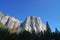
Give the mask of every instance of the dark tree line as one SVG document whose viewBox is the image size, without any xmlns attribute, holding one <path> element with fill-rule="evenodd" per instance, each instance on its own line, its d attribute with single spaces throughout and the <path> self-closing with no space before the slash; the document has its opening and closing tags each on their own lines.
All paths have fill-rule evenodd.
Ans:
<svg viewBox="0 0 60 40">
<path fill-rule="evenodd" d="M 32 33 L 29 32 L 24 30 L 18 34 L 16 33 L 10 33 L 7 28 L 3 28 L 6 27 L 1 24 L 0 25 L 0 40 L 60 40 L 60 33 L 57 28 L 55 28 L 55 32 L 51 32 L 50 26 L 49 25 L 47 21 L 46 24 L 47 31 L 44 31 L 44 33 L 42 32 L 36 34 L 33 29 Z"/>
</svg>

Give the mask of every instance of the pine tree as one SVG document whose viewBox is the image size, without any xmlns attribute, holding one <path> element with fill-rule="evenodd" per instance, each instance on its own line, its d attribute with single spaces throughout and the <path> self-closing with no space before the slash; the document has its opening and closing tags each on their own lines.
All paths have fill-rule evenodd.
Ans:
<svg viewBox="0 0 60 40">
<path fill-rule="evenodd" d="M 58 33 L 59 32 L 57 28 L 55 28 L 55 33 Z"/>
<path fill-rule="evenodd" d="M 51 40 L 51 36 L 52 38 L 51 33 L 52 33 L 49 25 L 47 21 L 46 23 L 46 27 L 47 31 L 46 30 L 46 35 L 45 35 L 47 40 Z"/>
<path fill-rule="evenodd" d="M 51 33 L 51 30 L 49 25 L 48 22 L 46 22 L 46 26 L 47 32 Z"/>
</svg>

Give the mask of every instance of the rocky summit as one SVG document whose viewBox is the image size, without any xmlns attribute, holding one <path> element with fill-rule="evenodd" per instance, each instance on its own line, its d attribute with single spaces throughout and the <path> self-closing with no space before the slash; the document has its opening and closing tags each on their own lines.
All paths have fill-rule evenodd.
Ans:
<svg viewBox="0 0 60 40">
<path fill-rule="evenodd" d="M 21 21 L 13 17 L 6 15 L 1 12 L 0 13 L 0 23 L 1 23 L 6 26 L 10 29 L 17 29 L 19 31 L 21 29 L 25 30 L 29 32 L 32 32 L 34 30 L 36 32 L 41 32 L 42 30 L 42 32 L 46 31 L 46 25 L 42 23 L 44 22 L 41 21 L 41 18 L 37 16 L 28 16 L 23 23 L 22 21 Z"/>
<path fill-rule="evenodd" d="M 31 32 L 33 30 L 36 32 L 41 32 L 42 30 L 42 33 L 45 29 L 46 31 L 46 25 L 43 24 L 40 18 L 41 17 L 35 16 L 28 16 L 25 20 L 23 24 L 25 30 Z"/>
</svg>

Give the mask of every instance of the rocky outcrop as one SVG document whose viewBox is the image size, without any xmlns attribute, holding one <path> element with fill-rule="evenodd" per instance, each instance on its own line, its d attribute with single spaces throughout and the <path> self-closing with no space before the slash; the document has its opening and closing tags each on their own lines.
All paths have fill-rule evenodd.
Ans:
<svg viewBox="0 0 60 40">
<path fill-rule="evenodd" d="M 14 28 L 18 27 L 21 23 L 21 21 L 15 18 L 4 14 L 0 12 L 0 22 L 4 25 L 11 29 Z"/>
<path fill-rule="evenodd" d="M 15 18 L 4 14 L 0 12 L 0 23 L 1 23 L 11 29 L 11 30 L 13 33 L 16 28 L 19 32 L 20 29 L 23 29 L 27 31 L 32 32 L 34 30 L 36 32 L 41 32 L 42 30 L 42 32 L 46 31 L 46 25 L 42 23 L 41 19 L 39 18 L 41 17 L 35 16 L 29 16 L 24 20 L 26 21 L 22 22 L 19 20 Z"/>
<path fill-rule="evenodd" d="M 35 32 L 41 32 L 42 30 L 42 33 L 45 29 L 46 31 L 46 25 L 43 24 L 40 18 L 41 17 L 34 16 L 30 16 L 28 17 L 27 17 L 23 24 L 25 30 L 30 32 L 34 29 Z"/>
</svg>

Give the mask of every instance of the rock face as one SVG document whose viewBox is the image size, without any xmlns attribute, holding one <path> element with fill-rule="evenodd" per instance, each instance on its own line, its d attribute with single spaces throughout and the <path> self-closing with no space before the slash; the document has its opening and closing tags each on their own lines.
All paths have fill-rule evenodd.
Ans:
<svg viewBox="0 0 60 40">
<path fill-rule="evenodd" d="M 45 29 L 46 31 L 46 27 L 42 22 L 40 18 L 41 17 L 34 16 L 30 16 L 26 18 L 23 24 L 24 26 L 24 28 L 25 30 L 30 32 L 34 29 L 35 32 L 41 32 L 42 30 L 42 33 Z"/>
<path fill-rule="evenodd" d="M 0 12 L 0 22 L 4 25 L 11 29 L 13 28 L 13 29 L 20 25 L 21 24 L 21 20 L 20 22 L 19 20 L 15 18 L 4 14 Z"/>
<path fill-rule="evenodd" d="M 14 26 L 14 28 L 20 25 L 22 23 L 17 19 L 16 19 L 13 17 L 9 17 L 6 23 L 7 26 L 11 28 L 13 28 Z"/>
<path fill-rule="evenodd" d="M 7 16 L 3 14 L 0 12 L 0 21 L 4 26 L 5 24 L 6 23 L 9 16 Z"/>
<path fill-rule="evenodd" d="M 18 31 L 22 29 L 27 31 L 32 32 L 34 30 L 36 32 L 41 32 L 42 30 L 42 32 L 46 31 L 46 25 L 43 24 L 40 18 L 41 17 L 33 16 L 29 16 L 24 20 L 26 21 L 22 22 L 19 20 L 15 18 L 4 14 L 0 12 L 0 23 L 1 23 L 11 29 L 12 32 L 14 32 L 14 30 L 18 30 Z"/>
</svg>

